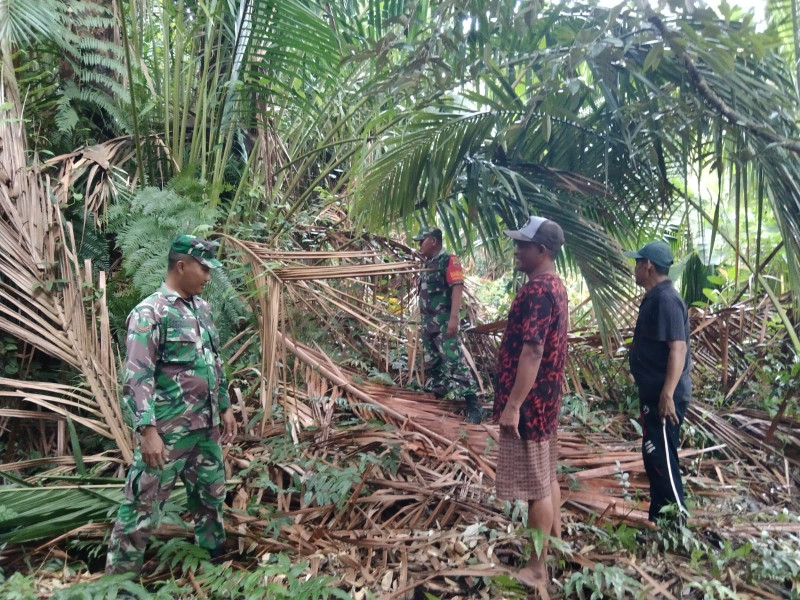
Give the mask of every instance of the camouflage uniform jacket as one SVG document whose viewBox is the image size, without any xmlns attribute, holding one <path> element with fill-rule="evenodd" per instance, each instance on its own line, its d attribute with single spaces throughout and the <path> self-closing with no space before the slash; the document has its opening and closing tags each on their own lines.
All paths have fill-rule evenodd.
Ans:
<svg viewBox="0 0 800 600">
<path fill-rule="evenodd" d="M 419 293 L 420 311 L 423 322 L 430 322 L 436 319 L 437 315 L 449 315 L 451 310 L 452 294 L 452 285 L 463 284 L 463 271 L 458 257 L 441 250 L 438 254 L 425 261 L 426 270 L 420 274 Z"/>
<path fill-rule="evenodd" d="M 219 336 L 213 323 L 209 304 L 197 296 L 186 301 L 164 283 L 160 289 L 137 305 L 127 319 L 127 353 L 123 389 L 123 399 L 133 416 L 133 424 L 136 429 L 153 424 L 161 434 L 186 432 L 220 425 L 219 413 L 230 406 L 226 380 L 221 357 Z"/>
</svg>

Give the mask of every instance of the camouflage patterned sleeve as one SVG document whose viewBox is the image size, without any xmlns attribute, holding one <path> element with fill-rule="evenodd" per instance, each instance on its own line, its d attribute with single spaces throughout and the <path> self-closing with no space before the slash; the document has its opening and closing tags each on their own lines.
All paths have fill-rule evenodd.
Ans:
<svg viewBox="0 0 800 600">
<path fill-rule="evenodd" d="M 228 384 L 224 369 L 224 362 L 221 356 L 217 354 L 217 358 L 219 377 L 218 402 L 218 407 L 221 412 L 231 407 L 230 402 L 228 388 Z"/>
<path fill-rule="evenodd" d="M 123 387 L 123 398 L 131 412 L 135 430 L 146 425 L 156 425 L 154 409 L 155 372 L 160 336 L 160 322 L 151 306 L 135 307 L 128 317 L 126 342 L 127 354 Z"/>
</svg>

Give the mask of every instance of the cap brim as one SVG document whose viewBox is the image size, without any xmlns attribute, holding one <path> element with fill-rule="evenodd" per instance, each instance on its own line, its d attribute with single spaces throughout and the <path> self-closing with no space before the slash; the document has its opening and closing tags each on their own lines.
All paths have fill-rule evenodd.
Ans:
<svg viewBox="0 0 800 600">
<path fill-rule="evenodd" d="M 216 259 L 208 259 L 195 257 L 200 263 L 210 268 L 217 268 L 222 267 L 222 263 Z"/>
<path fill-rule="evenodd" d="M 417 242 L 424 240 L 426 236 L 416 236 L 412 237 L 413 242 L 414 241 L 418 241 Z"/>
<path fill-rule="evenodd" d="M 530 237 L 527 236 L 520 231 L 516 230 L 504 230 L 504 234 L 510 238 L 515 240 L 528 242 L 532 241 Z"/>
<path fill-rule="evenodd" d="M 638 252 L 640 251 L 627 251 L 623 253 L 625 257 L 636 259 L 640 259 L 644 257 Z"/>
</svg>

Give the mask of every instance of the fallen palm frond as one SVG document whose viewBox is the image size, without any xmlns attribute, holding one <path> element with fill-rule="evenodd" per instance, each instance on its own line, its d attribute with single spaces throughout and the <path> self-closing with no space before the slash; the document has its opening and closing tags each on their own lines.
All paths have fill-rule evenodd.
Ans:
<svg viewBox="0 0 800 600">
<path fill-rule="evenodd" d="M 411 261 L 402 263 L 380 264 L 365 264 L 345 266 L 317 267 L 286 267 L 273 271 L 274 275 L 282 281 L 289 281 L 296 280 L 303 281 L 315 279 L 330 279 L 411 274 L 419 272 L 420 268 L 419 264 Z"/>
<path fill-rule="evenodd" d="M 329 573 L 350 593 L 381 590 L 388 597 L 401 597 L 418 586 L 453 595 L 464 577 L 494 576 L 507 571 L 526 544 L 518 530 L 522 519 L 493 497 L 497 426 L 463 424 L 454 403 L 440 402 L 428 395 L 359 381 L 352 370 L 332 366 L 321 352 L 287 338 L 280 341 L 308 367 L 304 387 L 281 389 L 286 423 L 275 423 L 265 437 L 243 440 L 226 457 L 232 473 L 242 473 L 231 494 L 232 504 L 225 517 L 231 544 L 252 556 L 253 564 L 266 555 L 289 551 L 310 562 L 312 575 Z M 610 419 L 607 432 L 588 432 L 584 427 L 567 424 L 559 432 L 559 479 L 564 507 L 565 538 L 571 542 L 574 554 L 564 559 L 583 567 L 626 558 L 618 553 L 600 552 L 578 531 L 594 518 L 613 530 L 623 523 L 646 526 L 646 482 L 637 441 L 624 441 L 617 432 L 625 427 L 625 415 Z M 718 458 L 722 445 L 681 450 L 682 461 L 688 468 L 687 487 L 695 502 L 710 505 L 770 484 L 770 475 L 750 466 L 748 455 L 741 461 L 742 473 L 731 481 L 719 481 L 716 474 L 729 468 L 729 460 Z M 693 530 L 709 529 L 726 538 L 797 532 L 797 523 L 777 520 L 737 523 L 735 515 L 698 509 L 689 523 Z M 12 533 L 22 540 L 45 531 L 32 520 L 36 510 L 50 510 L 36 505 L 39 490 L 10 490 L 17 507 L 32 502 L 25 526 Z M 106 529 L 87 527 L 77 512 L 69 512 L 54 519 L 60 530 L 73 538 L 102 537 Z M 113 507 L 102 498 L 85 497 L 93 521 L 110 521 Z M 90 491 L 112 500 L 111 487 L 84 486 L 82 492 L 58 485 L 53 494 L 72 494 L 70 503 Z M 637 563 L 640 578 L 666 584 L 657 564 Z M 175 527 L 174 523 L 161 528 L 160 536 L 191 536 L 191 526 Z M 341 425 L 350 413 L 363 416 L 356 425 Z M 48 552 L 52 545 L 38 542 L 33 551 Z M 12 564 L 20 555 L 6 550 L 6 563 Z M 392 423 L 390 429 L 375 422 Z"/>
<path fill-rule="evenodd" d="M 48 178 L 42 175 L 38 164 L 29 167 L 26 162 L 24 121 L 11 65 L 3 63 L 0 85 L 0 104 L 3 113 L 0 125 L 0 277 L 0 330 L 73 367 L 83 376 L 87 390 L 84 407 L 93 411 L 98 418 L 85 417 L 78 411 L 73 414 L 76 421 L 93 422 L 95 431 L 107 431 L 115 440 L 126 460 L 132 457 L 130 434 L 125 426 L 117 398 L 118 383 L 105 297 L 105 274 L 101 272 L 95 283 L 89 260 L 81 265 L 75 251 L 76 247 L 71 228 L 52 201 Z M 18 388 L 13 392 L 18 396 L 55 410 L 56 404 Z M 56 412 L 63 415 L 77 407 L 61 402 Z"/>
<path fill-rule="evenodd" d="M 91 215 L 97 220 L 107 211 L 116 189 L 122 186 L 131 189 L 136 188 L 136 179 L 130 180 L 123 167 L 135 157 L 136 152 L 133 137 L 123 136 L 106 141 L 100 144 L 78 148 L 72 152 L 56 156 L 44 162 L 44 166 L 58 169 L 53 190 L 54 195 L 60 207 L 66 206 L 74 190 L 82 190 L 84 198 L 84 221 Z M 151 136 L 150 141 L 159 152 L 169 157 L 169 151 L 158 136 Z"/>
<path fill-rule="evenodd" d="M 69 386 L 50 383 L 31 382 L 4 378 L 0 378 L 0 398 L 17 398 L 34 405 L 47 409 L 50 413 L 38 413 L 40 418 L 50 417 L 64 419 L 68 417 L 98 434 L 106 438 L 115 439 L 109 424 L 105 422 L 103 413 L 99 409 L 90 394 L 85 390 Z M 8 411 L 7 415 L 19 418 L 30 418 L 30 411 Z"/>
<path fill-rule="evenodd" d="M 419 587 L 449 596 L 457 593 L 463 580 L 507 573 L 524 548 L 520 516 L 493 497 L 497 427 L 491 424 L 471 425 L 462 422 L 456 402 L 437 401 L 430 395 L 363 381 L 354 369 L 335 365 L 323 352 L 281 335 L 278 343 L 299 361 L 303 383 L 279 388 L 285 423 L 274 423 L 262 437 L 244 439 L 226 455 L 231 474 L 242 474 L 231 493 L 232 505 L 226 514 L 226 527 L 232 545 L 253 557 L 239 566 L 246 570 L 270 553 L 290 552 L 309 562 L 311 575 L 330 574 L 353 595 L 369 590 L 400 598 Z M 599 552 L 582 531 L 587 520 L 614 530 L 623 523 L 646 526 L 646 486 L 638 440 L 625 441 L 626 414 L 608 419 L 602 432 L 566 422 L 559 432 L 559 479 L 564 507 L 565 538 L 571 542 L 574 555 L 565 557 L 566 563 L 590 568 L 627 559 L 623 553 Z M 685 483 L 694 502 L 707 507 L 774 486 L 773 474 L 750 462 L 762 451 L 756 448 L 738 457 L 739 475 L 728 477 L 732 463 L 722 454 L 728 447 L 719 444 L 681 450 L 682 462 L 689 472 Z M 72 495 L 63 502 L 92 508 L 91 514 L 72 511 L 53 517 L 52 535 L 69 534 L 61 540 L 104 536 L 107 529 L 85 523 L 112 520 L 114 508 L 102 498 L 87 497 L 78 504 L 74 502 L 87 493 L 58 486 L 53 493 Z M 796 533 L 797 523 L 778 520 L 738 522 L 736 514 L 698 508 L 689 523 L 693 530 L 708 529 L 725 538 Z M 6 534 L 20 540 L 44 534 L 52 519 L 35 520 L 39 490 L 10 490 L 18 506 L 32 506 L 20 528 Z M 638 578 L 666 586 L 659 564 L 643 561 L 627 568 Z M 191 525 L 176 527 L 174 523 L 161 528 L 160 537 L 191 536 Z M 21 557 L 14 544 L 4 551 L 5 565 L 13 566 Z M 36 541 L 29 552 L 50 553 L 54 542 Z M 111 501 L 110 488 L 87 487 Z M 766 420 L 755 415 L 747 426 L 764 426 Z M 354 415 L 359 417 L 356 425 L 344 425 Z M 789 500 L 789 487 L 778 493 Z"/>
<path fill-rule="evenodd" d="M 23 471 L 33 468 L 57 465 L 54 469 L 39 472 L 36 477 L 41 478 L 56 477 L 64 473 L 73 472 L 77 461 L 75 456 L 63 455 L 64 456 L 47 457 L 4 463 L 0 465 L 0 473 L 11 473 L 19 471 Z M 90 456 L 82 456 L 81 461 L 86 464 L 98 463 L 104 465 L 122 463 L 122 460 L 113 452 Z M 27 481 L 33 480 L 29 477 Z"/>
<path fill-rule="evenodd" d="M 290 484 L 293 478 L 313 477 L 319 462 L 275 463 L 259 444 L 231 457 L 241 469 L 257 464 L 267 465 L 268 489 L 263 474 L 246 482 L 237 494 L 239 505 L 252 507 L 255 498 L 264 506 L 264 518 L 231 515 L 231 531 L 241 534 L 240 547 L 256 553 L 293 550 L 319 561 L 319 572 L 333 572 L 353 591 L 379 588 L 397 598 L 417 586 L 438 582 L 439 589 L 454 592 L 443 573 L 451 569 L 454 577 L 481 573 L 480 565 L 485 565 L 487 575 L 499 573 L 489 567 L 520 551 L 519 538 L 508 529 L 514 521 L 492 497 L 497 427 L 492 425 L 467 425 L 455 414 L 456 404 L 438 402 L 428 395 L 358 381 L 351 369 L 337 367 L 322 353 L 284 337 L 282 344 L 306 365 L 305 395 L 297 388 L 283 389 L 283 406 L 288 421 L 300 425 L 291 431 L 293 445 L 308 443 L 307 456 L 346 466 L 348 457 L 396 453 L 398 463 L 373 464 L 352 481 L 344 503 L 316 505 Z M 567 425 L 559 431 L 560 482 L 567 523 L 596 515 L 617 527 L 622 521 L 644 527 L 647 523 L 647 503 L 641 500 L 647 489 L 638 440 L 625 442 L 619 434 L 628 419 L 623 415 L 607 423 L 607 432 L 588 433 L 585 428 Z M 774 487 L 773 473 L 752 462 L 753 451 L 738 458 L 746 469 L 733 481 L 720 480 L 719 474 L 730 469 L 730 461 L 717 459 L 725 444 L 681 450 L 682 463 L 688 466 L 687 486 L 691 495 L 712 505 L 754 490 Z M 709 527 L 722 536 L 760 535 L 762 531 L 792 533 L 798 524 L 773 521 L 745 527 L 710 525 L 708 519 L 721 514 L 697 509 L 690 523 L 693 528 Z M 364 418 L 395 424 L 396 430 L 337 430 L 332 424 L 329 408 L 340 395 L 347 398 L 351 410 Z M 276 518 L 287 522 L 273 541 L 251 533 L 269 527 Z M 590 565 L 614 559 L 608 555 L 580 554 L 573 559 L 580 565 L 586 556 Z M 642 565 L 644 580 L 661 581 L 657 566 Z M 790 502 L 790 485 L 780 493 L 781 501 Z M 573 541 L 579 548 L 583 543 L 576 537 Z"/>
<path fill-rule="evenodd" d="M 260 401 L 264 414 L 263 430 L 269 417 L 272 403 L 272 392 L 276 387 L 274 370 L 279 351 L 278 343 L 280 326 L 284 319 L 284 302 L 287 295 L 306 304 L 310 312 L 322 311 L 327 314 L 327 319 L 336 318 L 332 313 L 338 311 L 338 319 L 346 314 L 365 326 L 398 340 L 401 335 L 390 333 L 390 328 L 376 319 L 376 313 L 382 313 L 378 318 L 393 320 L 396 329 L 400 329 L 404 323 L 398 316 L 384 309 L 375 301 L 378 287 L 390 290 L 387 283 L 391 277 L 415 274 L 420 271 L 420 263 L 409 261 L 387 261 L 386 256 L 376 250 L 366 251 L 362 250 L 335 252 L 277 252 L 263 244 L 239 240 L 223 235 L 224 240 L 241 253 L 255 277 L 254 284 L 258 306 L 262 352 Z M 322 285 L 313 290 L 304 283 L 322 279 L 348 279 L 357 281 L 352 294 Z M 281 267 L 277 260 L 306 261 L 316 263 L 312 265 L 296 264 Z M 339 263 L 334 265 L 319 265 L 330 260 Z M 364 285 L 372 289 L 370 294 L 365 294 Z M 365 301 L 370 295 L 373 303 Z"/>
<path fill-rule="evenodd" d="M 0 488 L 0 504 L 4 509 L 0 517 L 0 544 L 20 544 L 33 541 L 56 538 L 92 523 L 107 523 L 113 519 L 122 500 L 124 483 L 117 484 L 12 488 Z M 170 512 L 184 508 L 186 503 L 185 488 L 179 483 L 170 498 Z"/>
<path fill-rule="evenodd" d="M 464 484 L 470 484 L 472 492 L 484 486 L 483 494 L 490 495 L 494 476 L 498 435 L 497 426 L 488 424 L 472 425 L 464 423 L 457 415 L 459 403 L 439 403 L 427 395 L 370 383 L 357 383 L 351 370 L 336 367 L 325 355 L 288 339 L 282 339 L 292 353 L 328 383 L 324 385 L 317 381 L 314 385 L 314 397 L 322 398 L 341 393 L 353 403 L 352 410 L 362 418 L 376 418 L 394 425 L 401 431 L 414 432 L 439 464 L 455 463 L 474 470 L 475 475 Z M 564 488 L 564 501 L 583 511 L 602 513 L 609 518 L 619 518 L 642 524 L 646 519 L 646 504 L 632 500 L 636 492 L 647 488 L 638 440 L 625 442 L 617 431 L 589 434 L 582 428 L 566 427 L 559 432 L 559 453 L 569 481 L 580 484 L 578 489 Z M 719 440 L 718 444 L 696 449 L 687 448 L 681 451 L 681 456 L 700 465 L 692 478 L 701 486 L 697 493 L 714 495 L 719 487 L 731 484 L 718 476 L 720 462 L 705 458 L 706 454 L 733 453 L 739 460 L 747 456 L 746 468 L 755 470 L 750 480 L 755 490 L 773 488 L 776 480 L 782 482 L 783 494 L 789 494 L 791 483 L 768 467 L 769 456 L 776 449 L 763 445 L 753 436 L 735 438 L 734 429 L 722 418 L 709 411 L 699 402 L 690 408 L 691 414 L 705 415 L 690 420 L 697 427 L 713 427 L 711 439 Z M 284 409 L 306 427 L 313 423 L 313 413 L 298 414 L 300 404 L 288 401 Z M 614 429 L 622 429 L 626 418 L 622 417 Z M 626 473 L 629 486 L 622 486 L 622 475 Z M 795 440 L 795 445 L 800 449 L 800 440 Z M 483 482 L 478 487 L 472 485 L 477 481 Z"/>
<path fill-rule="evenodd" d="M 382 284 L 391 294 L 380 295 L 362 264 L 354 267 L 350 263 L 379 263 L 377 270 L 386 278 L 395 263 L 379 264 L 387 258 L 367 251 L 279 253 L 258 244 L 245 243 L 254 267 L 289 261 L 291 266 L 275 267 L 270 273 L 292 272 L 291 280 L 267 289 L 281 294 L 282 313 L 271 319 L 276 328 L 262 334 L 262 342 L 278 345 L 273 355 L 286 357 L 279 368 L 277 394 L 290 423 L 295 441 L 303 427 L 315 425 L 323 432 L 329 432 L 335 397 L 346 397 L 360 418 L 375 418 L 394 424 L 399 430 L 414 432 L 418 450 L 421 439 L 439 464 L 455 462 L 475 471 L 467 483 L 473 493 L 483 485 L 491 485 L 495 470 L 496 429 L 491 426 L 469 426 L 451 417 L 457 405 L 445 407 L 418 393 L 364 382 L 356 371 L 340 365 L 318 347 L 314 349 L 295 340 L 290 333 L 302 323 L 292 321 L 288 306 L 302 307 L 300 312 L 332 335 L 337 345 L 370 354 L 375 364 L 383 364 L 390 371 L 389 360 L 383 360 L 392 344 L 413 344 L 408 327 L 414 320 L 413 284 Z M 565 433 L 560 442 L 570 480 L 579 484 L 580 489 L 564 490 L 565 501 L 576 509 L 640 523 L 646 520 L 645 504 L 632 502 L 632 495 L 647 490 L 637 441 L 621 445 L 618 437 L 594 435 L 594 439 Z M 696 314 L 693 318 L 695 336 L 714 326 L 726 326 L 744 344 L 769 317 L 769 307 L 763 303 L 755 308 L 735 308 L 718 315 Z M 579 351 L 570 355 L 571 382 L 577 392 L 593 391 L 602 398 L 615 374 L 603 374 Z M 704 472 L 695 474 L 697 482 L 712 495 L 729 484 L 718 477 L 719 463 L 704 456 L 728 451 L 729 437 L 725 436 L 721 444 L 683 451 L 683 456 L 704 466 Z M 573 330 L 570 344 L 576 348 L 599 346 L 599 337 Z M 335 287 L 318 279 L 337 276 L 348 277 L 361 267 L 363 278 Z M 628 378 L 620 359 L 609 360 L 618 377 Z M 623 313 L 627 316 L 624 325 L 632 327 L 636 313 L 634 302 Z M 764 471 L 765 461 L 751 454 L 753 468 Z M 339 325 L 351 318 L 359 327 L 342 331 Z M 712 417 L 706 421 L 720 429 L 722 420 Z M 708 347 L 701 340 L 695 344 L 708 355 Z M 494 347 L 491 343 L 482 354 L 494 355 Z M 408 372 L 413 373 L 413 360 L 409 351 Z M 305 368 L 289 367 L 292 358 Z M 718 354 L 717 369 L 724 362 Z M 739 329 L 732 327 L 734 316 Z M 720 439 L 711 431 L 710 439 Z M 605 448 L 604 453 L 589 448 Z M 627 486 L 621 486 L 624 473 Z M 297 265 L 300 260 L 310 264 Z"/>
<path fill-rule="evenodd" d="M 84 190 L 85 208 L 86 214 L 98 215 L 105 212 L 113 193 L 112 177 L 115 171 L 124 174 L 120 167 L 136 156 L 132 139 L 127 136 L 110 140 L 102 144 L 80 148 L 72 152 L 54 157 L 43 163 L 48 167 L 55 167 L 59 170 L 53 192 L 60 206 L 65 206 L 69 200 L 71 190 L 76 188 Z M 79 188 L 78 183 L 84 183 Z"/>
<path fill-rule="evenodd" d="M 250 506 L 250 516 L 231 514 L 231 532 L 240 534 L 240 548 L 260 554 L 290 549 L 314 559 L 317 571 L 335 573 L 352 590 L 381 587 L 389 597 L 400 597 L 422 583 L 429 589 L 449 589 L 442 573 L 464 567 L 468 561 L 498 564 L 498 552 L 516 554 L 522 548 L 513 534 L 490 541 L 474 533 L 482 527 L 495 531 L 510 527 L 512 519 L 493 498 L 497 437 L 496 425 L 466 425 L 456 413 L 462 408 L 458 402 L 440 402 L 427 395 L 365 380 L 363 373 L 324 351 L 318 344 L 303 344 L 294 335 L 294 330 L 321 331 L 328 347 L 349 349 L 351 357 L 366 353 L 400 383 L 414 373 L 414 293 L 407 274 L 390 284 L 385 270 L 379 283 L 366 273 L 334 284 L 316 278 L 353 274 L 351 263 L 386 260 L 360 252 L 279 254 L 250 243 L 251 263 L 256 273 L 292 273 L 291 279 L 261 289 L 281 296 L 271 321 L 275 327 L 262 334 L 262 343 L 276 344 L 275 392 L 289 426 L 289 436 L 293 445 L 309 444 L 303 458 L 291 462 L 275 461 L 262 443 L 251 446 L 229 457 L 239 469 L 266 464 L 268 476 L 248 480 L 238 491 L 235 506 Z M 586 426 L 565 426 L 559 435 L 562 500 L 573 520 L 600 517 L 600 521 L 647 526 L 647 483 L 637 438 L 630 442 L 629 414 L 604 422 L 601 429 L 588 434 Z M 698 528 L 726 510 L 726 501 L 748 495 L 748 488 L 770 503 L 789 502 L 796 477 L 787 470 L 781 478 L 772 466 L 774 449 L 746 440 L 732 444 L 732 430 L 726 419 L 698 403 L 689 416 L 689 424 L 705 432 L 708 442 L 681 450 L 690 494 L 715 510 L 697 509 L 691 523 Z M 629 381 L 623 359 L 605 356 L 601 365 L 591 355 L 600 348 L 599 337 L 587 331 L 572 331 L 570 388 L 577 392 L 602 397 L 619 393 L 618 379 Z M 698 351 L 713 359 L 699 360 L 704 373 L 725 368 L 721 353 L 714 354 L 700 333 L 727 326 L 731 337 L 748 346 L 755 330 L 770 318 L 767 305 L 747 306 L 716 315 L 696 314 L 693 319 Z M 374 464 L 348 482 L 349 495 L 329 505 L 290 482 L 314 480 L 320 464 L 345 465 L 352 456 L 387 456 L 396 451 L 396 471 Z M 342 431 L 335 424 L 343 399 L 358 418 L 393 424 L 393 431 Z M 488 335 L 465 336 L 483 364 L 493 361 L 494 343 Z M 736 537 L 750 531 L 793 531 L 793 523 L 772 522 L 722 534 Z M 391 368 L 390 350 L 405 344 L 409 350 L 406 371 Z M 274 529 L 275 518 L 286 522 L 271 541 L 253 531 Z M 632 302 L 623 325 L 632 327 L 637 312 Z M 657 582 L 658 572 L 645 569 L 642 580 Z M 744 354 L 740 354 L 726 368 L 742 369 Z M 734 454 L 740 462 L 738 476 L 729 475 Z M 748 426 L 764 428 L 765 419 L 752 418 Z M 253 514 L 254 502 L 263 506 L 261 517 Z M 791 452 L 796 439 L 780 452 Z M 781 432 L 795 425 L 787 420 Z"/>
</svg>

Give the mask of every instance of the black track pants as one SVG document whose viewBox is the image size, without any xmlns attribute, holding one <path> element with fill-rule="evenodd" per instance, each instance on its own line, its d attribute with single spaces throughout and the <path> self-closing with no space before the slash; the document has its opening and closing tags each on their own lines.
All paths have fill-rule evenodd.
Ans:
<svg viewBox="0 0 800 600">
<path fill-rule="evenodd" d="M 679 431 L 689 402 L 676 403 L 676 412 L 679 419 L 679 425 L 666 424 L 667 442 L 665 447 L 664 433 L 661 419 L 658 414 L 658 403 L 641 401 L 640 422 L 643 433 L 642 453 L 645 469 L 649 479 L 651 500 L 649 512 L 649 520 L 655 522 L 661 508 L 678 500 L 683 505 L 683 487 L 678 462 Z M 671 484 L 667 460 L 670 460 L 674 486 L 678 497 L 677 500 Z"/>
</svg>

